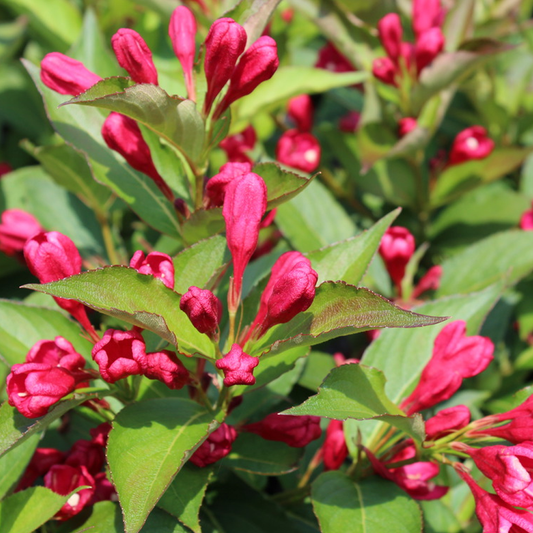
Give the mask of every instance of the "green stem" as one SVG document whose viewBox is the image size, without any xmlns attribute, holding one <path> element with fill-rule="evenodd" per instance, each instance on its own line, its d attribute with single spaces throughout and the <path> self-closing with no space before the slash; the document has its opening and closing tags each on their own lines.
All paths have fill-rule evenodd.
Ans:
<svg viewBox="0 0 533 533">
<path fill-rule="evenodd" d="M 102 234 L 107 255 L 109 260 L 111 264 L 116 265 L 121 263 L 115 248 L 111 228 L 107 216 L 103 213 L 96 211 L 95 213 L 98 221 L 101 227 Z"/>
</svg>

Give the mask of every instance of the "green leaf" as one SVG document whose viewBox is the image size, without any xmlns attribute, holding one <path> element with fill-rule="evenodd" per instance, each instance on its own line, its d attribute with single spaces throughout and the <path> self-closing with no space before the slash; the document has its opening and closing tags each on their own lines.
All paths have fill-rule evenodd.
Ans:
<svg viewBox="0 0 533 533">
<path fill-rule="evenodd" d="M 231 452 L 223 461 L 225 465 L 231 468 L 261 475 L 271 476 L 285 474 L 293 471 L 298 467 L 298 463 L 304 451 L 298 448 L 293 448 L 282 442 L 268 441 L 256 435 L 249 433 L 242 433 L 233 444 Z"/>
<path fill-rule="evenodd" d="M 531 152 L 533 148 L 511 148 L 497 148 L 487 157 L 481 160 L 475 160 L 448 167 L 437 179 L 435 188 L 431 191 L 431 203 L 433 207 L 438 207 L 455 199 L 470 190 L 484 184 L 489 183 L 502 177 L 519 167 Z"/>
<path fill-rule="evenodd" d="M 199 512 L 204 498 L 208 483 L 213 473 L 212 468 L 200 468 L 193 465 L 186 464 L 180 471 L 159 501 L 157 505 L 164 510 L 179 519 L 180 522 L 189 528 L 195 533 L 201 533 L 199 518 Z"/>
<path fill-rule="evenodd" d="M 225 228 L 225 223 L 222 214 L 222 208 L 214 208 L 209 210 L 201 209 L 194 212 L 185 222 L 182 227 L 182 232 L 185 243 L 189 244 L 193 244 L 201 240 L 206 239 L 218 233 L 222 232 Z"/>
<path fill-rule="evenodd" d="M 382 237 L 386 230 L 399 214 L 400 209 L 396 209 L 384 217 L 369 229 L 354 237 L 315 251 L 306 254 L 311 261 L 312 267 L 319 274 L 318 282 L 342 280 L 350 284 L 357 285 L 363 277 L 379 246 Z"/>
<path fill-rule="evenodd" d="M 387 398 L 384 390 L 386 380 L 384 374 L 378 369 L 358 364 L 347 364 L 333 369 L 319 388 L 317 394 L 312 396 L 302 404 L 284 411 L 284 414 L 297 415 L 309 415 L 325 417 L 338 420 L 345 420 L 349 418 L 360 420 L 379 419 L 392 425 L 405 432 L 421 443 L 425 436 L 424 424 L 420 416 L 406 417 L 402 410 Z"/>
<path fill-rule="evenodd" d="M 310 67 L 296 66 L 281 66 L 276 72 L 273 77 L 260 85 L 249 95 L 240 100 L 233 111 L 235 123 L 244 122 L 248 123 L 259 113 L 271 111 L 290 98 L 302 94 L 311 94 L 324 92 L 337 87 L 343 87 L 361 83 L 369 76 L 366 72 L 333 73 L 327 70 Z"/>
<path fill-rule="evenodd" d="M 0 500 L 11 490 L 15 487 L 17 482 L 24 472 L 40 440 L 40 435 L 35 434 L 27 440 L 9 452 L 0 457 Z"/>
<path fill-rule="evenodd" d="M 17 409 L 4 402 L 0 407 L 0 456 L 13 447 L 21 444 L 30 437 L 36 433 L 44 430 L 54 421 L 62 416 L 71 409 L 89 399 L 85 396 L 81 398 L 77 398 L 60 402 L 53 407 L 45 416 L 39 418 L 31 419 L 25 417 L 17 411 Z"/>
<path fill-rule="evenodd" d="M 390 533 L 421 533 L 423 529 L 421 512 L 416 502 L 397 486 L 391 482 L 375 478 L 368 479 L 356 484 L 350 478 L 340 471 L 334 471 L 321 474 L 312 485 L 312 491 L 311 496 L 314 510 L 320 524 L 321 533 L 336 533 L 347 530 L 351 533 L 382 533 L 386 531 Z"/>
<path fill-rule="evenodd" d="M 228 12 L 223 16 L 231 18 L 244 27 L 247 37 L 247 48 L 261 36 L 271 17 L 276 8 L 279 4 L 281 0 L 240 0 L 234 8 Z"/>
<path fill-rule="evenodd" d="M 367 289 L 354 287 L 343 282 L 325 282 L 317 288 L 314 302 L 307 311 L 299 314 L 287 323 L 275 326 L 269 330 L 258 340 L 247 345 L 246 351 L 251 355 L 270 353 L 274 355 L 282 352 L 296 345 L 309 346 L 334 338 L 377 328 L 386 328 L 390 327 L 407 328 L 436 324 L 446 319 L 441 317 L 422 315 L 401 309 L 383 297 Z"/>
<path fill-rule="evenodd" d="M 145 401 L 127 406 L 115 417 L 107 448 L 107 457 L 124 516 L 126 533 L 136 533 L 141 529 L 148 515 L 182 466 L 212 429 L 213 415 L 198 404 L 191 401 L 177 398 L 168 398 Z"/>
<path fill-rule="evenodd" d="M 90 533 L 123 533 L 124 529 L 122 518 L 119 505 L 117 503 L 110 501 L 103 501 L 95 503 L 92 509 L 91 516 L 79 527 L 78 531 L 81 533 L 86 531 Z"/>
<path fill-rule="evenodd" d="M 155 508 L 150 514 L 144 526 L 139 533 L 190 533 L 189 530 L 180 524 L 177 519 L 162 510 Z"/>
<path fill-rule="evenodd" d="M 21 60 L 33 80 L 43 98 L 48 116 L 54 128 L 63 139 L 75 148 L 86 154 L 95 179 L 107 186 L 132 208 L 148 224 L 161 232 L 179 238 L 180 230 L 174 207 L 148 176 L 136 171 L 126 163 L 122 157 L 107 147 L 101 135 L 101 130 L 105 117 L 99 110 L 78 106 L 57 107 L 64 102 L 65 97 L 46 87 L 40 80 L 39 69 L 28 61 Z"/>
<path fill-rule="evenodd" d="M 196 104 L 190 100 L 183 100 L 177 97 L 170 96 L 158 86 L 149 84 L 137 84 L 117 92 L 116 80 L 107 79 L 101 81 L 80 95 L 65 103 L 65 105 L 76 104 L 97 107 L 121 113 L 140 122 L 153 131 L 183 153 L 194 162 L 198 160 L 202 152 L 204 144 L 205 128 L 202 118 L 196 109 Z"/>
<path fill-rule="evenodd" d="M 218 234 L 213 237 L 200 241 L 185 249 L 175 256 L 173 261 L 175 272 L 175 291 L 182 294 L 188 291 L 190 286 L 196 286 L 200 288 L 205 288 L 212 279 L 217 277 L 221 270 L 232 260 L 226 245 L 226 239 Z"/>
<path fill-rule="evenodd" d="M 199 333 L 179 306 L 181 295 L 168 288 L 158 279 L 153 276 L 141 274 L 131 267 L 112 266 L 82 273 L 59 281 L 41 285 L 35 284 L 24 285 L 24 287 L 64 298 L 76 300 L 98 311 L 152 331 L 171 343 L 177 346 L 180 352 L 189 355 L 195 353 L 203 354 L 208 357 L 214 357 L 214 346 L 206 335 Z"/>
<path fill-rule="evenodd" d="M 33 345 L 39 341 L 45 339 L 53 340 L 58 335 L 64 337 L 72 343 L 77 351 L 86 357 L 89 357 L 92 346 L 90 342 L 80 336 L 81 329 L 78 324 L 70 320 L 58 311 L 41 307 L 36 307 L 21 303 L 5 300 L 0 300 L 0 357 L 5 360 L 8 365 L 24 362 L 26 355 Z"/>
<path fill-rule="evenodd" d="M 3 531 L 11 533 L 31 533 L 55 515 L 74 492 L 65 496 L 60 495 L 47 488 L 38 486 L 30 488 L 14 494 L 0 502 L 0 521 Z"/>
<path fill-rule="evenodd" d="M 302 193 L 278 208 L 276 216 L 276 223 L 284 235 L 296 249 L 302 252 L 309 252 L 351 237 L 357 232 L 354 224 L 340 205 L 333 197 L 326 187 L 315 179 Z"/>
<path fill-rule="evenodd" d="M 517 230 L 512 230 L 492 235 L 470 246 L 462 252 L 442 262 L 443 274 L 440 287 L 437 292 L 438 297 L 461 293 L 462 294 L 481 290 L 505 277 L 507 284 L 512 285 L 533 270 L 533 233 Z"/>
</svg>

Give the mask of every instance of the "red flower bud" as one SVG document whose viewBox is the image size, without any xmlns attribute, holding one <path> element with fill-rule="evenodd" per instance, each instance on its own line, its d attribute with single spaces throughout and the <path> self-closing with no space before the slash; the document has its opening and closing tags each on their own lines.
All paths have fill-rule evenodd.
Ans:
<svg viewBox="0 0 533 533">
<path fill-rule="evenodd" d="M 422 372 L 419 383 L 411 395 L 402 402 L 401 406 L 410 415 L 428 408 L 450 398 L 460 387 L 464 378 L 472 377 L 482 372 L 489 364 L 493 358 L 494 345 L 491 340 L 485 337 L 477 336 L 466 337 L 466 322 L 458 320 L 446 325 L 436 337 L 432 357 Z"/>
<path fill-rule="evenodd" d="M 239 133 L 234 135 L 228 136 L 218 145 L 225 151 L 229 161 L 234 162 L 247 163 L 251 165 L 252 161 L 246 154 L 246 152 L 253 149 L 257 140 L 255 129 L 250 125 Z"/>
<path fill-rule="evenodd" d="M 10 164 L 4 161 L 0 161 L 0 178 L 5 175 L 8 174 L 13 171 L 13 169 Z"/>
<path fill-rule="evenodd" d="M 425 32 L 432 28 L 439 27 L 442 25 L 444 15 L 444 11 L 441 7 L 440 0 L 413 0 L 412 11 L 412 23 L 414 32 L 417 39 Z"/>
<path fill-rule="evenodd" d="M 392 61 L 397 65 L 401 52 L 401 47 L 403 31 L 399 15 L 395 13 L 389 13 L 382 18 L 378 23 L 378 36 L 387 54 Z"/>
<path fill-rule="evenodd" d="M 213 102 L 225 85 L 230 79 L 234 71 L 238 58 L 244 51 L 246 45 L 247 37 L 246 32 L 243 27 L 230 18 L 222 18 L 217 20 L 212 24 L 205 41 L 205 56 L 204 67 L 208 89 L 206 95 L 204 106 L 204 110 L 206 114 L 210 111 Z"/>
<path fill-rule="evenodd" d="M 262 178 L 256 174 L 250 172 L 239 179 L 231 181 L 227 186 L 222 213 L 226 223 L 226 236 L 228 247 L 232 255 L 234 272 L 233 283 L 228 296 L 229 310 L 236 311 L 241 294 L 243 273 L 250 259 L 256 248 L 261 220 L 266 212 L 267 200 L 267 188 Z"/>
<path fill-rule="evenodd" d="M 189 99 L 195 100 L 195 91 L 193 77 L 193 66 L 195 57 L 196 49 L 195 37 L 197 29 L 196 21 L 192 12 L 186 6 L 178 6 L 172 13 L 169 26 L 169 32 L 174 52 L 181 64 L 185 79 Z"/>
<path fill-rule="evenodd" d="M 27 240 L 38 233 L 44 231 L 36 218 L 31 214 L 19 209 L 8 209 L 3 212 L 1 216 L 0 233 L 0 250 L 6 254 L 12 256 L 22 251 Z"/>
<path fill-rule="evenodd" d="M 44 477 L 44 485 L 58 494 L 67 495 L 78 487 L 88 485 L 90 488 L 83 489 L 71 496 L 54 517 L 60 520 L 66 520 L 79 513 L 87 505 L 93 494 L 95 484 L 94 479 L 84 466 L 76 467 L 65 465 L 54 465 Z"/>
<path fill-rule="evenodd" d="M 261 36 L 241 57 L 231 76 L 229 89 L 216 111 L 215 116 L 218 117 L 235 101 L 251 93 L 258 85 L 272 77 L 276 71 L 279 65 L 276 42 L 270 36 Z"/>
<path fill-rule="evenodd" d="M 488 137 L 485 128 L 478 126 L 472 126 L 460 132 L 455 138 L 450 152 L 449 161 L 449 165 L 456 165 L 471 160 L 485 159 L 491 153 L 494 147 L 494 141 Z"/>
<path fill-rule="evenodd" d="M 381 81 L 386 84 L 396 86 L 397 84 L 396 80 L 396 76 L 398 72 L 397 68 L 391 59 L 387 57 L 376 58 L 373 62 L 372 71 L 374 76 Z"/>
<path fill-rule="evenodd" d="M 288 103 L 288 109 L 287 114 L 293 121 L 300 132 L 310 131 L 312 129 L 313 121 L 313 112 L 314 114 L 313 104 L 310 96 L 306 94 L 303 94 L 290 99 Z"/>
<path fill-rule="evenodd" d="M 355 133 L 358 128 L 361 116 L 359 112 L 355 111 L 351 111 L 339 119 L 339 129 L 346 133 Z"/>
<path fill-rule="evenodd" d="M 143 374 L 146 367 L 146 359 L 145 344 L 141 334 L 137 330 L 125 331 L 109 329 L 104 333 L 102 339 L 92 348 L 92 356 L 99 367 L 100 373 L 105 381 L 109 383 L 113 383 L 120 379 L 126 378 L 131 375 L 139 375 Z"/>
<path fill-rule="evenodd" d="M 324 467 L 324 471 L 339 469 L 348 455 L 348 449 L 345 440 L 342 421 L 335 420 L 331 420 L 326 431 L 326 437 L 322 448 Z"/>
<path fill-rule="evenodd" d="M 421 278 L 417 285 L 414 289 L 412 294 L 412 298 L 417 298 L 423 293 L 429 290 L 436 290 L 439 288 L 443 270 L 440 265 L 435 265 L 429 269 L 425 275 Z"/>
<path fill-rule="evenodd" d="M 443 50 L 445 41 L 444 37 L 440 28 L 433 28 L 420 35 L 415 47 L 415 57 L 417 72 L 419 73 L 434 60 L 437 55 Z"/>
<path fill-rule="evenodd" d="M 104 422 L 96 427 L 89 430 L 92 440 L 94 443 L 104 447 L 107 445 L 107 440 L 110 432 L 112 428 L 111 424 L 108 422 Z"/>
<path fill-rule="evenodd" d="M 127 71 L 133 80 L 137 83 L 158 84 L 158 74 L 152 58 L 152 54 L 148 46 L 142 37 L 134 30 L 125 28 L 121 28 L 112 36 L 111 43 L 120 66 Z"/>
<path fill-rule="evenodd" d="M 94 476 L 101 470 L 105 462 L 105 456 L 103 447 L 92 441 L 80 439 L 74 443 L 68 453 L 64 464 L 75 467 L 85 467 L 90 474 Z"/>
<path fill-rule="evenodd" d="M 45 475 L 52 466 L 63 462 L 65 454 L 57 449 L 51 448 L 37 448 L 34 453 L 25 471 L 16 488 L 15 492 L 31 487 L 38 478 Z"/>
<path fill-rule="evenodd" d="M 115 112 L 111 112 L 103 124 L 101 133 L 104 140 L 109 148 L 119 153 L 132 168 L 149 176 L 155 183 L 167 198 L 173 201 L 173 193 L 158 172 L 153 162 L 149 147 L 143 138 L 139 127 L 134 120 L 124 115 Z"/>
<path fill-rule="evenodd" d="M 401 282 L 405 274 L 406 267 L 415 250 L 415 241 L 413 236 L 406 228 L 399 226 L 395 226 L 387 229 L 380 243 L 379 252 L 383 259 L 388 272 L 399 293 L 401 290 Z"/>
<path fill-rule="evenodd" d="M 94 491 L 92 496 L 87 505 L 93 505 L 98 502 L 103 501 L 109 501 L 107 500 L 115 501 L 118 499 L 117 494 L 115 488 L 112 483 L 108 480 L 106 472 L 100 472 L 93 476 L 94 478 Z"/>
<path fill-rule="evenodd" d="M 160 352 L 155 352 L 146 354 L 146 364 L 144 374 L 147 378 L 161 381 L 171 389 L 176 390 L 180 389 L 189 382 L 189 373 L 173 351 L 163 350 Z"/>
<path fill-rule="evenodd" d="M 159 252 L 151 252 L 145 257 L 145 253 L 138 249 L 134 254 L 130 262 L 130 267 L 134 268 L 140 273 L 146 275 L 152 275 L 161 280 L 166 287 L 173 289 L 174 287 L 174 278 L 175 276 L 174 265 L 171 257 L 166 254 Z"/>
<path fill-rule="evenodd" d="M 533 429 L 532 418 L 531 414 L 526 416 L 516 416 L 508 423 L 500 426 L 469 432 L 469 435 L 475 436 L 484 435 L 488 435 L 506 440 L 514 444 L 519 444 L 528 441 L 533 441 Z"/>
<path fill-rule="evenodd" d="M 425 424 L 426 436 L 426 440 L 429 441 L 436 440 L 465 427 L 470 423 L 470 412 L 467 406 L 461 405 L 457 405 L 440 411 L 434 416 L 427 420 Z"/>
<path fill-rule="evenodd" d="M 320 163 L 321 151 L 320 145 L 317 139 L 310 133 L 302 133 L 294 129 L 283 132 L 278 142 L 276 148 L 276 159 L 282 164 L 310 173 L 317 169 Z"/>
<path fill-rule="evenodd" d="M 190 461 L 198 467 L 204 467 L 214 463 L 223 458 L 231 452 L 232 444 L 237 437 L 237 432 L 233 427 L 224 423 L 213 432 L 207 438 L 191 457 Z"/>
<path fill-rule="evenodd" d="M 82 63 L 63 54 L 57 52 L 53 52 L 46 55 L 41 63 L 41 81 L 49 88 L 61 94 L 76 96 L 85 91 L 103 79 L 87 69 Z"/>
<path fill-rule="evenodd" d="M 248 385 L 253 385 L 255 382 L 255 378 L 253 375 L 253 370 L 259 363 L 259 359 L 251 356 L 243 352 L 242 348 L 238 344 L 233 344 L 232 348 L 223 358 L 216 361 L 216 367 L 224 372 L 225 377 L 223 381 L 225 386 L 229 386 L 241 384 Z"/>
<path fill-rule="evenodd" d="M 353 65 L 348 61 L 346 57 L 339 52 L 331 42 L 328 42 L 324 47 L 319 50 L 317 61 L 314 67 L 340 73 L 345 72 L 351 72 L 355 71 Z"/>
<path fill-rule="evenodd" d="M 527 230 L 525 231 L 533 230 L 533 208 L 531 209 L 526 211 L 522 214 L 519 225 L 522 230 Z M 1 235 L 0 237 L 0 243 L 2 242 Z"/>
<path fill-rule="evenodd" d="M 415 118 L 409 117 L 405 117 L 399 120 L 398 127 L 398 133 L 400 137 L 403 137 L 413 130 L 417 127 L 417 122 Z"/>
<path fill-rule="evenodd" d="M 200 333 L 211 334 L 218 328 L 222 315 L 222 303 L 210 290 L 203 290 L 192 285 L 185 294 L 181 297 L 180 304 L 180 309 L 187 314 L 193 325 Z"/>
<path fill-rule="evenodd" d="M 284 415 L 272 413 L 261 421 L 256 423 L 245 425 L 242 429 L 256 434 L 267 440 L 284 442 L 292 447 L 304 447 L 312 441 L 317 439 L 321 436 L 320 417 L 316 416 L 304 416 Z"/>
<path fill-rule="evenodd" d="M 219 173 L 215 175 L 207 181 L 205 192 L 205 198 L 204 202 L 208 208 L 222 206 L 224 202 L 225 192 L 227 187 L 230 182 L 245 175 L 251 171 L 252 165 L 246 162 L 228 162 L 221 167 Z"/>
<path fill-rule="evenodd" d="M 75 389 L 76 383 L 74 378 L 68 370 L 39 363 L 14 364 L 6 380 L 8 399 L 10 405 L 16 407 L 21 414 L 28 418 L 37 418 L 47 413 L 49 408 Z"/>
</svg>

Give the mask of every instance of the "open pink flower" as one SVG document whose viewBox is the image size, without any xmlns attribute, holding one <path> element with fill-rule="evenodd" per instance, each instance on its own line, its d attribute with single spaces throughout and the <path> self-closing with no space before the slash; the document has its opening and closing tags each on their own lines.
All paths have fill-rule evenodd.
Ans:
<svg viewBox="0 0 533 533">
<path fill-rule="evenodd" d="M 161 280 L 166 287 L 173 289 L 174 287 L 174 275 L 175 277 L 174 265 L 171 257 L 166 254 L 159 252 L 151 252 L 145 257 L 145 253 L 138 249 L 134 254 L 130 262 L 130 267 L 136 269 L 140 274 L 151 275 Z"/>
<path fill-rule="evenodd" d="M 220 148 L 224 150 L 230 162 L 247 163 L 251 165 L 252 161 L 246 152 L 253 149 L 257 141 L 257 136 L 254 128 L 250 125 L 240 132 L 236 134 L 227 137 L 222 141 L 220 143 Z"/>
<path fill-rule="evenodd" d="M 316 65 L 315 63 L 316 68 L 324 69 L 333 72 L 341 73 L 342 72 L 351 72 L 355 71 L 353 66 L 344 55 L 342 55 L 330 41 L 324 47 L 319 50 Z"/>
<path fill-rule="evenodd" d="M 251 385 L 255 384 L 255 378 L 253 375 L 253 370 L 259 363 L 259 358 L 251 356 L 243 352 L 242 348 L 237 344 L 233 344 L 232 348 L 223 358 L 216 361 L 216 367 L 224 372 L 225 377 L 223 381 L 225 386 L 240 385 Z"/>
<path fill-rule="evenodd" d="M 493 150 L 495 145 L 493 140 L 488 137 L 485 129 L 481 126 L 472 126 L 460 132 L 455 138 L 449 156 L 449 165 L 454 165 L 466 162 L 466 161 L 483 159 L 489 156 Z"/>
<path fill-rule="evenodd" d="M 276 159 L 282 164 L 310 173 L 317 169 L 320 163 L 321 153 L 321 148 L 317 139 L 310 132 L 301 132 L 295 129 L 291 129 L 283 133 L 278 142 L 276 148 Z"/>
</svg>

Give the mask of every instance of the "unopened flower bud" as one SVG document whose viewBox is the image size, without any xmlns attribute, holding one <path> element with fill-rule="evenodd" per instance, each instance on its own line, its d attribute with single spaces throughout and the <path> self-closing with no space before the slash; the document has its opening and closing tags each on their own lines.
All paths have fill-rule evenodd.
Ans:
<svg viewBox="0 0 533 533">
<path fill-rule="evenodd" d="M 425 32 L 434 27 L 440 27 L 443 21 L 444 11 L 441 7 L 440 0 L 413 0 L 412 11 L 412 24 L 415 35 L 417 39 Z"/>
<path fill-rule="evenodd" d="M 226 137 L 219 145 L 226 153 L 229 162 L 247 163 L 251 165 L 252 161 L 246 153 L 254 148 L 257 140 L 257 136 L 254 128 L 250 125 L 239 133 Z"/>
<path fill-rule="evenodd" d="M 415 241 L 413 236 L 406 228 L 399 226 L 395 226 L 387 229 L 380 243 L 379 252 L 383 259 L 388 272 L 392 280 L 400 293 L 402 279 L 405 274 L 405 269 L 415 250 Z"/>
<path fill-rule="evenodd" d="M 396 86 L 397 84 L 396 80 L 396 76 L 398 72 L 396 67 L 391 59 L 387 57 L 381 57 L 374 60 L 372 66 L 372 71 L 374 76 L 381 81 L 386 84 Z"/>
<path fill-rule="evenodd" d="M 205 41 L 205 56 L 204 67 L 208 89 L 206 95 L 204 106 L 205 114 L 209 113 L 214 100 L 232 76 L 239 56 L 243 53 L 246 45 L 247 35 L 243 27 L 233 20 L 229 18 L 222 18 L 217 20 L 212 24 Z"/>
<path fill-rule="evenodd" d="M 87 69 L 82 63 L 63 54 L 57 52 L 53 52 L 46 55 L 41 63 L 41 81 L 49 88 L 61 94 L 76 96 L 85 91 L 103 79 Z"/>
<path fill-rule="evenodd" d="M 223 358 L 216 361 L 216 367 L 224 372 L 225 377 L 223 381 L 225 386 L 240 385 L 238 384 L 249 385 L 255 384 L 255 378 L 253 375 L 253 370 L 259 363 L 259 359 L 251 356 L 243 352 L 242 348 L 238 344 L 233 344 L 232 348 Z"/>
<path fill-rule="evenodd" d="M 246 162 L 228 162 L 221 167 L 219 173 L 215 175 L 207 181 L 205 192 L 205 203 L 208 208 L 222 206 L 224 202 L 225 192 L 227 187 L 230 182 L 245 175 L 251 171 L 252 165 Z"/>
<path fill-rule="evenodd" d="M 142 37 L 135 30 L 124 28 L 120 28 L 111 39 L 111 43 L 119 64 L 124 69 L 128 72 L 132 79 L 137 83 L 158 84 L 158 78 L 157 71 L 152 58 L 152 54 L 148 46 Z"/>
<path fill-rule="evenodd" d="M 191 457 L 190 461 L 198 467 L 204 467 L 214 463 L 223 458 L 231 452 L 232 444 L 237 437 L 237 432 L 233 427 L 224 423 L 213 432 L 207 438 Z"/>
<path fill-rule="evenodd" d="M 212 335 L 218 327 L 222 316 L 222 303 L 210 290 L 203 290 L 192 285 L 185 294 L 181 297 L 180 304 L 180 308 L 189 318 L 196 329 L 201 333 Z"/>
<path fill-rule="evenodd" d="M 178 6 L 172 13 L 169 26 L 169 32 L 174 52 L 181 64 L 185 79 L 189 99 L 195 100 L 195 93 L 193 77 L 193 67 L 196 50 L 195 38 L 197 29 L 196 21 L 192 12 L 186 6 Z"/>
<path fill-rule="evenodd" d="M 400 137 L 403 137 L 413 130 L 417 127 L 417 122 L 415 118 L 409 117 L 403 117 L 398 123 L 398 133 Z"/>
<path fill-rule="evenodd" d="M 310 173 L 317 169 L 320 163 L 321 149 L 319 142 L 311 133 L 302 133 L 297 130 L 293 129 L 283 133 L 278 142 L 276 148 L 276 159 L 282 164 Z"/>
<path fill-rule="evenodd" d="M 151 275 L 161 280 L 166 287 L 173 289 L 175 274 L 174 265 L 171 257 L 166 254 L 159 252 L 151 252 L 145 257 L 145 253 L 138 249 L 134 254 L 130 262 L 130 267 L 136 269 L 140 274 Z"/>
<path fill-rule="evenodd" d="M 96 475 L 103 468 L 105 461 L 105 455 L 103 447 L 92 441 L 81 439 L 74 443 L 68 453 L 64 463 L 65 464 L 76 467 L 79 466 L 84 466 L 92 476 Z"/>
<path fill-rule="evenodd" d="M 440 28 L 432 28 L 421 35 L 416 44 L 415 49 L 415 57 L 417 72 L 419 73 L 434 60 L 437 55 L 443 50 L 445 41 L 444 37 Z"/>
<path fill-rule="evenodd" d="M 325 471 L 339 469 L 348 455 L 348 450 L 345 439 L 343 427 L 343 422 L 338 420 L 331 420 L 326 431 L 326 437 L 322 448 L 324 467 Z"/>
<path fill-rule="evenodd" d="M 460 132 L 454 140 L 449 157 L 449 165 L 456 165 L 471 160 L 485 159 L 491 153 L 494 147 L 494 141 L 488 137 L 485 129 L 481 126 L 472 126 Z"/>
<path fill-rule="evenodd" d="M 180 389 L 189 382 L 189 373 L 173 351 L 163 350 L 160 352 L 147 353 L 146 358 L 146 364 L 144 374 L 147 378 L 160 381 L 165 384 L 171 389 L 176 390 Z"/>
<path fill-rule="evenodd" d="M 31 214 L 19 209 L 8 209 L 3 212 L 1 216 L 0 233 L 0 250 L 6 254 L 12 256 L 22 252 L 26 241 L 38 233 L 44 231 L 36 218 Z"/>
<path fill-rule="evenodd" d="M 429 419 L 425 422 L 426 438 L 427 441 L 436 440 L 465 427 L 469 424 L 471 415 L 468 407 L 461 405 L 456 406 L 441 410 L 434 416 Z"/>
<path fill-rule="evenodd" d="M 339 129 L 346 133 L 355 133 L 357 130 L 360 122 L 361 116 L 360 112 L 355 111 L 351 111 L 339 119 Z"/>
<path fill-rule="evenodd" d="M 340 53 L 330 41 L 326 45 L 319 50 L 317 61 L 315 64 L 316 68 L 324 69 L 333 72 L 341 73 L 344 72 L 353 72 L 355 69 L 345 56 Z"/>
<path fill-rule="evenodd" d="M 528 231 L 533 230 L 533 205 L 532 208 L 524 212 L 521 216 L 520 222 L 519 225 L 522 230 L 524 230 Z M 0 238 L 0 244 L 1 242 L 1 236 Z"/>
<path fill-rule="evenodd" d="M 294 122 L 298 130 L 302 132 L 306 132 L 312 130 L 313 120 L 313 112 L 314 114 L 313 104 L 311 98 L 308 94 L 303 94 L 289 99 L 287 113 Z"/>
<path fill-rule="evenodd" d="M 382 18 L 378 23 L 378 36 L 387 54 L 392 61 L 397 64 L 401 53 L 401 47 L 403 31 L 399 15 L 395 13 L 389 13 Z"/>
</svg>

